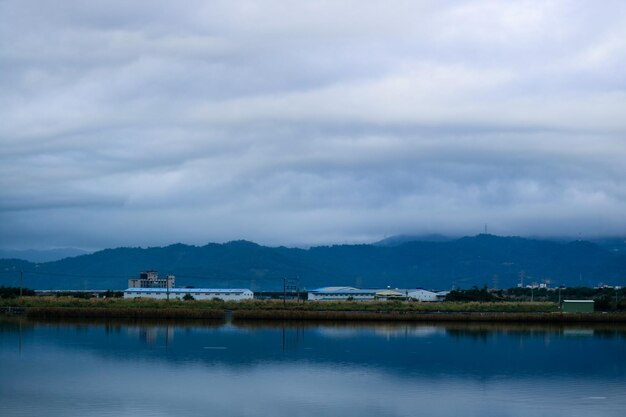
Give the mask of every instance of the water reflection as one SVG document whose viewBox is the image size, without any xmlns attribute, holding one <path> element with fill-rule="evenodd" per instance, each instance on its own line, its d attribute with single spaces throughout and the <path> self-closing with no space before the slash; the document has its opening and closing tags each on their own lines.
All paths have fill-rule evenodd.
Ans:
<svg viewBox="0 0 626 417">
<path fill-rule="evenodd" d="M 380 324 L 312 323 L 94 321 L 48 322 L 10 319 L 0 321 L 0 416 L 36 415 L 61 416 L 82 415 L 184 416 L 209 415 L 238 416 L 328 416 L 499 415 L 592 415 L 621 416 L 626 405 L 626 328 L 610 326 L 540 326 L 472 324 Z"/>
</svg>

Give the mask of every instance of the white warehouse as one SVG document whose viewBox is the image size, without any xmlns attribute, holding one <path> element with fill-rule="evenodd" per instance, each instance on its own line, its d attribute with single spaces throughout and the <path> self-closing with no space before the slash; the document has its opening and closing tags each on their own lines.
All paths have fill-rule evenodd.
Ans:
<svg viewBox="0 0 626 417">
<path fill-rule="evenodd" d="M 327 300 L 346 300 L 350 299 L 357 300 L 372 300 L 376 299 L 376 292 L 379 290 L 367 289 L 359 289 L 351 287 L 346 287 L 337 286 L 333 287 L 324 287 L 308 291 L 308 301 Z"/>
<path fill-rule="evenodd" d="M 448 292 L 447 291 L 437 292 L 429 291 L 421 288 L 413 289 L 359 289 L 351 287 L 324 287 L 308 291 L 308 300 L 312 301 L 323 300 L 399 300 L 405 299 L 415 301 L 426 302 L 443 301 Z"/>
<path fill-rule="evenodd" d="M 194 288 L 129 288 L 124 291 L 124 298 L 140 298 L 165 299 L 183 299 L 186 295 L 190 295 L 196 300 L 211 300 L 217 298 L 226 301 L 239 301 L 253 298 L 253 292 L 248 289 L 216 289 Z"/>
</svg>

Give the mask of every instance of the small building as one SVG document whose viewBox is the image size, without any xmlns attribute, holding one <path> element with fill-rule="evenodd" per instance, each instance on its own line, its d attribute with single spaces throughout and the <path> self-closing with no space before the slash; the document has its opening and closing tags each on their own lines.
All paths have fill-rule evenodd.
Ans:
<svg viewBox="0 0 626 417">
<path fill-rule="evenodd" d="M 562 312 L 582 313 L 593 312 L 594 310 L 594 300 L 563 300 L 561 307 Z"/>
<path fill-rule="evenodd" d="M 408 299 L 410 300 L 424 302 L 432 302 L 439 301 L 438 294 L 434 292 L 426 290 L 419 288 L 421 289 L 408 290 Z"/>
<path fill-rule="evenodd" d="M 377 290 L 375 297 L 378 300 L 401 300 L 406 299 L 407 296 L 405 291 L 386 289 L 382 290 Z"/>
<path fill-rule="evenodd" d="M 194 288 L 129 288 L 124 291 L 124 298 L 144 298 L 159 299 L 163 300 L 168 299 L 183 299 L 186 295 L 190 295 L 196 300 L 211 300 L 216 298 L 226 301 L 239 301 L 253 298 L 253 292 L 248 289 L 216 289 Z"/>
<path fill-rule="evenodd" d="M 166 278 L 159 278 L 157 271 L 149 270 L 150 271 L 141 272 L 139 278 L 130 278 L 128 281 L 128 288 L 173 288 L 175 285 L 175 277 L 172 275 L 167 275 Z"/>
</svg>

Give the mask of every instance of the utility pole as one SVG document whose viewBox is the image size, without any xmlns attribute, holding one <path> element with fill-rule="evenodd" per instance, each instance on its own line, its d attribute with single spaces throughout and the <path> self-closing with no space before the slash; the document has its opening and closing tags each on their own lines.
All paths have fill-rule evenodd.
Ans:
<svg viewBox="0 0 626 417">
<path fill-rule="evenodd" d="M 21 269 L 20 274 L 20 291 L 19 295 L 21 299 L 22 298 L 23 290 L 23 272 Z"/>
<path fill-rule="evenodd" d="M 295 296 L 296 302 L 297 304 L 299 301 L 299 278 L 298 276 L 293 280 L 291 280 L 291 283 L 290 292 L 295 292 Z"/>
<path fill-rule="evenodd" d="M 291 294 L 295 293 L 298 297 L 299 295 L 299 278 L 297 279 L 292 279 L 284 278 L 283 295 L 284 305 L 286 305 L 286 298 L 287 292 L 288 290 Z"/>
</svg>

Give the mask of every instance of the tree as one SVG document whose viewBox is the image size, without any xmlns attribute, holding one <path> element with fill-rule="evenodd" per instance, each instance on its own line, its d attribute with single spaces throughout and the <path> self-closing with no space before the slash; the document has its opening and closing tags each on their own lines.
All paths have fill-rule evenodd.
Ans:
<svg viewBox="0 0 626 417">
<path fill-rule="evenodd" d="M 0 286 L 0 298 L 17 298 L 20 294 L 20 287 L 8 287 Z M 34 290 L 23 288 L 22 291 L 22 295 L 27 296 L 32 296 L 36 295 Z"/>
</svg>

